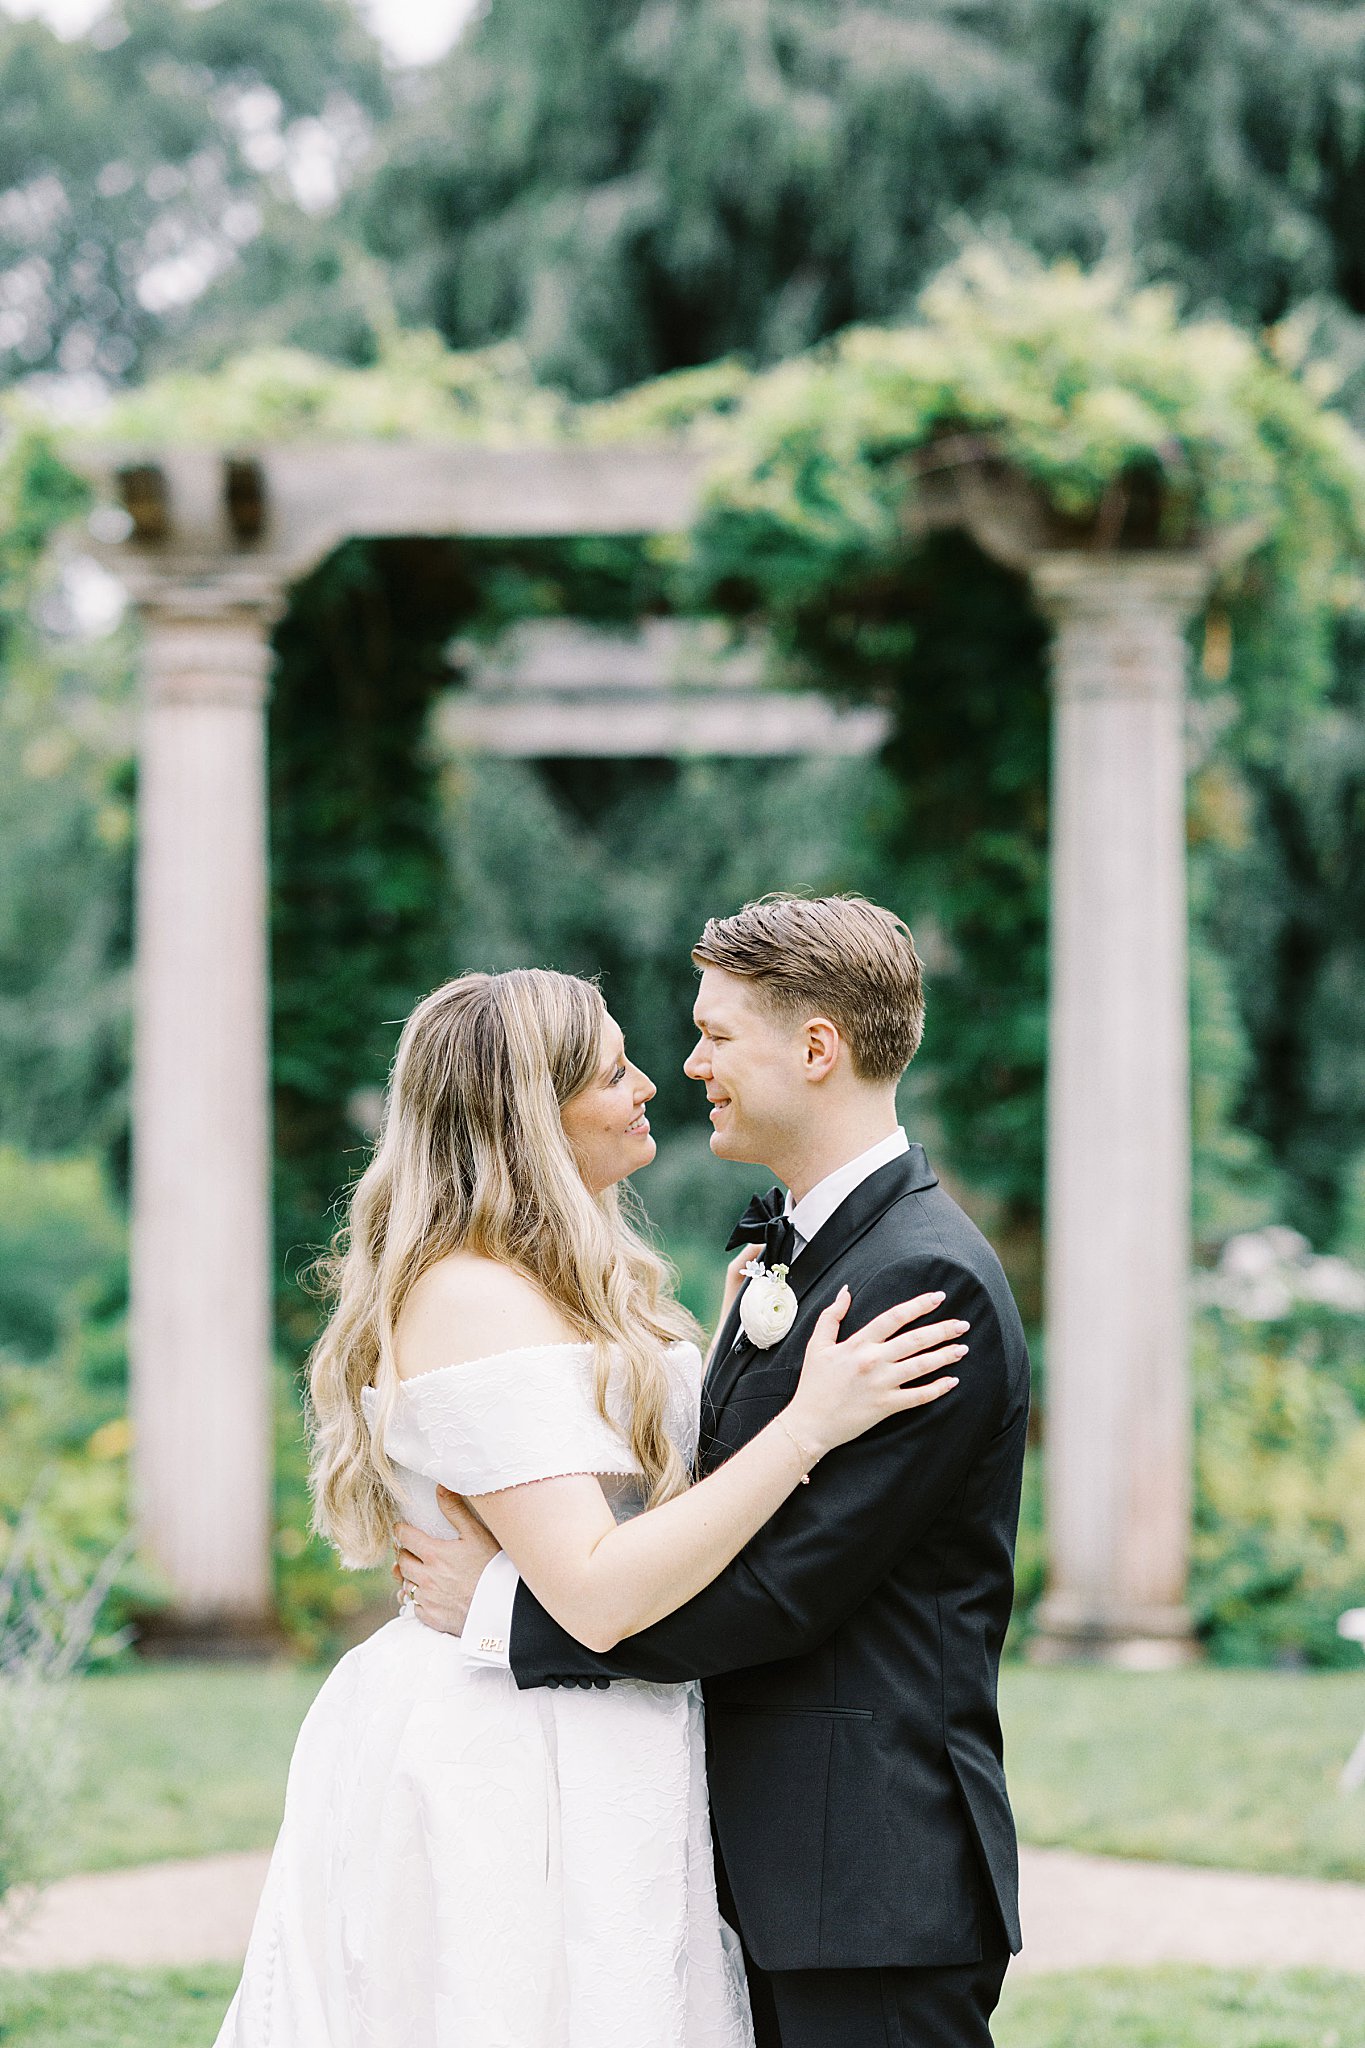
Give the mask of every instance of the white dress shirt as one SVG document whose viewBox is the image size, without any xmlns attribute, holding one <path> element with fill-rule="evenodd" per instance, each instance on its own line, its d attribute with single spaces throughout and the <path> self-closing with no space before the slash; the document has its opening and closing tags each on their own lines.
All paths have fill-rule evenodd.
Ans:
<svg viewBox="0 0 1365 2048">
<path fill-rule="evenodd" d="M 897 1127 L 892 1133 L 820 1181 L 794 1205 L 789 1191 L 785 1210 L 798 1238 L 798 1253 L 802 1251 L 850 1194 L 872 1173 L 909 1151 L 909 1140 L 903 1128 Z"/>
<path fill-rule="evenodd" d="M 485 1568 L 477 1584 L 459 1640 L 467 1655 L 478 1661 L 509 1668 L 513 1608 L 520 1579 L 518 1571 L 506 1553 L 499 1551 Z M 794 1204 L 788 1191 L 786 1212 L 796 1234 L 798 1256 L 844 1201 L 870 1175 L 908 1151 L 910 1142 L 902 1126 L 823 1178 Z"/>
</svg>

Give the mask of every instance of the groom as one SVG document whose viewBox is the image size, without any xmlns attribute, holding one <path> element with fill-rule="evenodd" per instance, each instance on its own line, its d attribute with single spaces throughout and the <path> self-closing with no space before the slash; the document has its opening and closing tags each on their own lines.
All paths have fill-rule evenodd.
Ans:
<svg viewBox="0 0 1365 2048">
<path fill-rule="evenodd" d="M 692 957 L 702 971 L 694 1015 L 699 1040 L 684 1070 L 706 1086 L 716 1156 L 768 1165 L 790 1191 L 751 1205 L 741 1228 L 767 1262 L 787 1264 L 798 1312 L 786 1336 L 762 1350 L 744 1336 L 737 1302 L 720 1328 L 703 1393 L 700 1471 L 706 1474 L 759 1431 L 792 1396 L 815 1317 L 845 1283 L 853 1294 L 845 1332 L 918 1293 L 943 1291 L 941 1312 L 971 1323 L 959 1389 L 831 1452 L 721 1576 L 681 1609 L 602 1656 L 585 1650 L 546 1614 L 500 1552 L 487 1566 L 487 1536 L 451 1499 L 445 1510 L 468 1541 L 440 1544 L 404 1528 L 403 1574 L 418 1586 L 422 1619 L 462 1635 L 472 1654 L 510 1665 L 519 1687 L 608 1685 L 613 1678 L 705 1682 L 708 1771 L 722 1909 L 744 1940 L 759 2048 L 985 2048 L 1010 1952 L 1018 1950 L 1017 1857 L 996 1707 L 998 1664 L 1012 1599 L 1012 1566 L 1028 1408 L 1029 1367 L 1019 1316 L 997 1258 L 896 1123 L 895 1085 L 918 1046 L 924 1021 L 920 966 L 908 928 L 894 914 L 857 898 L 768 898 L 708 923 Z"/>
</svg>

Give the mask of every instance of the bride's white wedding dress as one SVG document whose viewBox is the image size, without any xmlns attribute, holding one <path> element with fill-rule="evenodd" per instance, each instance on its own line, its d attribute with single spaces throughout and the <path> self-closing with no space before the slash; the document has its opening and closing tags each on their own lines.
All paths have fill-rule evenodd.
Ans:
<svg viewBox="0 0 1365 2048">
<path fill-rule="evenodd" d="M 717 1910 L 705 1779 L 700 1689 L 623 1681 L 604 1689 L 518 1690 L 509 1671 L 472 1660 L 456 1640 L 402 1614 L 341 1660 L 320 1691 L 296 1742 L 281 1826 L 238 1990 L 218 2038 L 218 2048 L 753 2048 L 739 1944 Z M 620 1521 L 640 1509 L 639 1472 L 625 1439 L 596 1413 L 592 1348 L 574 1344 L 525 1347 L 401 1382 L 386 1439 L 408 1519 L 432 1533 L 447 1534 L 434 1486 L 477 1494 L 556 1475 L 598 1473 Z M 672 1345 L 669 1433 L 689 1462 L 695 1452 L 702 1361 L 693 1345 Z"/>
</svg>

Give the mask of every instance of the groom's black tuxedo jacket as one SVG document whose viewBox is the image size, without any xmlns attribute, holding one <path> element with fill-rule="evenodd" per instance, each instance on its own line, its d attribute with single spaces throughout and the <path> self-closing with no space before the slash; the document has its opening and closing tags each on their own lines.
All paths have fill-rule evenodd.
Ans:
<svg viewBox="0 0 1365 2048">
<path fill-rule="evenodd" d="M 941 1314 L 971 1321 L 959 1387 L 937 1402 L 894 1418 L 826 1457 L 721 1576 L 680 1610 L 601 1656 L 564 1633 L 522 1585 L 514 1611 L 510 1661 L 518 1686 L 704 1678 L 710 1795 L 717 1842 L 747 1949 L 763 1970 L 962 1964 L 1019 1944 L 1016 1841 L 1005 1786 L 995 1693 L 1009 1609 L 1030 1381 L 1024 1335 L 1003 1271 L 984 1238 L 939 1185 L 918 1145 L 856 1187 L 791 1266 L 800 1311 L 787 1338 L 765 1352 L 739 1337 L 737 1313 L 725 1324 L 703 1395 L 700 1470 L 709 1472 L 768 1423 L 793 1393 L 814 1319 L 845 1281 L 853 1292 L 846 1332 L 900 1301 L 940 1287 L 948 1296 Z"/>
</svg>

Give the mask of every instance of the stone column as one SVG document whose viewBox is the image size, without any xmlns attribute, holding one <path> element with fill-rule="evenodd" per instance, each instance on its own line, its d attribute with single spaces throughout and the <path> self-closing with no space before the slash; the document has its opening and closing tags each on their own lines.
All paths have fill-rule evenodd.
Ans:
<svg viewBox="0 0 1365 2048">
<path fill-rule="evenodd" d="M 138 790 L 131 1347 L 134 1507 L 140 1540 L 175 1592 L 167 1627 L 178 1634 L 254 1633 L 266 1623 L 271 1603 L 272 1358 L 266 852 L 265 713 L 274 604 L 270 590 L 169 583 L 142 597 L 145 690 Z"/>
<path fill-rule="evenodd" d="M 1206 569 L 1192 557 L 1052 555 L 1035 560 L 1033 588 L 1055 626 L 1046 1270 L 1046 1500 L 1050 1577 L 1040 1619 L 1040 1656 L 1093 1656 L 1137 1666 L 1179 1662 L 1191 1653 L 1186 1594 L 1192 1490 L 1192 1419 L 1188 1366 L 1190 1124 L 1184 737 L 1185 624 L 1205 589 Z"/>
</svg>

